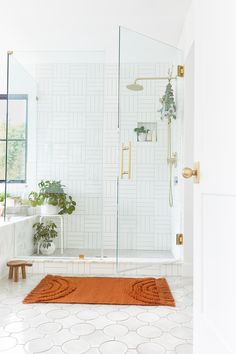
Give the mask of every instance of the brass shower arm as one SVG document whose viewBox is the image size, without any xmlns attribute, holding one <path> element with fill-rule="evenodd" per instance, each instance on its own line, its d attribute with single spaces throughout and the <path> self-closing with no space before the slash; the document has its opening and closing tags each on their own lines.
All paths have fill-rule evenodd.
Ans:
<svg viewBox="0 0 236 354">
<path fill-rule="evenodd" d="M 177 78 L 177 76 L 172 77 L 166 76 L 168 77 L 139 77 L 135 79 L 134 83 L 135 83 L 136 85 L 137 81 L 150 80 L 176 80 Z"/>
</svg>

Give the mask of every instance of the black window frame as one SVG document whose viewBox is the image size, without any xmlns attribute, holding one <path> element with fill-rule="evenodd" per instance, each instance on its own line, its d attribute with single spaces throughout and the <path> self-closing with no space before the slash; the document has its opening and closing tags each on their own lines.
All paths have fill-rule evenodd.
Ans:
<svg viewBox="0 0 236 354">
<path fill-rule="evenodd" d="M 25 160 L 24 179 L 20 180 L 10 180 L 0 179 L 0 183 L 11 183 L 18 184 L 27 183 L 27 165 L 28 145 L 28 95 L 26 94 L 0 94 L 0 100 L 5 100 L 7 105 L 7 99 L 8 101 L 13 100 L 24 100 L 26 104 L 25 128 L 25 138 L 23 139 L 18 139 L 16 138 L 10 139 L 6 136 L 4 139 L 0 138 L 0 142 L 5 142 L 8 146 L 7 142 L 16 141 L 21 141 L 25 143 Z M 8 121 L 8 117 L 6 117 L 6 121 Z M 6 170 L 7 166 L 5 166 Z"/>
</svg>

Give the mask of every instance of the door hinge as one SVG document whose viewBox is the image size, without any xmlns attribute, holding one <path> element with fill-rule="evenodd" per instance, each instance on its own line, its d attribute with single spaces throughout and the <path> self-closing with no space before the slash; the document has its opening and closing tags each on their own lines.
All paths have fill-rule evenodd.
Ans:
<svg viewBox="0 0 236 354">
<path fill-rule="evenodd" d="M 185 236 L 181 233 L 177 234 L 176 235 L 176 245 L 183 245 L 184 237 Z"/>
<path fill-rule="evenodd" d="M 177 68 L 177 76 L 180 77 L 184 77 L 184 66 L 182 65 L 178 65 Z"/>
</svg>

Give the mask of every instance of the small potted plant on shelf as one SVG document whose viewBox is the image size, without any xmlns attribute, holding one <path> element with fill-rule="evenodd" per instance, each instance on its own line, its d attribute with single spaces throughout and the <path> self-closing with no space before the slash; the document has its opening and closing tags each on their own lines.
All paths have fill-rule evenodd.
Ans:
<svg viewBox="0 0 236 354">
<path fill-rule="evenodd" d="M 31 192 L 28 197 L 31 205 L 33 207 L 41 206 L 41 215 L 54 215 L 71 214 L 75 211 L 76 203 L 72 198 L 72 197 L 67 195 L 64 190 L 65 186 L 61 184 L 61 181 L 49 180 L 44 181 L 38 182 L 39 192 Z"/>
<path fill-rule="evenodd" d="M 33 237 L 34 245 L 37 245 L 37 254 L 39 254 L 39 249 L 42 254 L 47 256 L 53 254 L 55 250 L 55 245 L 53 241 L 53 239 L 57 237 L 57 233 L 56 228 L 57 228 L 56 224 L 51 221 L 50 220 L 47 224 L 38 222 L 33 225 L 35 232 Z"/>
<path fill-rule="evenodd" d="M 134 132 L 138 133 L 137 134 L 137 138 L 139 142 L 143 142 L 146 141 L 147 134 L 149 131 L 149 129 L 145 129 L 144 126 L 140 126 L 142 127 L 138 127 L 134 129 Z"/>
</svg>

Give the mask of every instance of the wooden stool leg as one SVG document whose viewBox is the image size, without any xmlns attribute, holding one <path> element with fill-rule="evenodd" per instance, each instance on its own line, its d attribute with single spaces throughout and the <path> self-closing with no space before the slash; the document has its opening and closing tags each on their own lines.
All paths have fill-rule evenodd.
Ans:
<svg viewBox="0 0 236 354">
<path fill-rule="evenodd" d="M 19 268 L 20 267 L 16 266 L 14 268 L 14 282 L 18 282 L 18 278 L 19 272 L 18 273 Z"/>
<path fill-rule="evenodd" d="M 25 279 L 26 279 L 26 270 L 25 265 L 23 265 L 21 266 L 22 274 L 22 278 Z"/>
<path fill-rule="evenodd" d="M 11 265 L 9 268 L 9 279 L 12 279 L 13 277 L 13 268 Z"/>
</svg>

